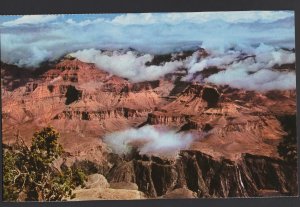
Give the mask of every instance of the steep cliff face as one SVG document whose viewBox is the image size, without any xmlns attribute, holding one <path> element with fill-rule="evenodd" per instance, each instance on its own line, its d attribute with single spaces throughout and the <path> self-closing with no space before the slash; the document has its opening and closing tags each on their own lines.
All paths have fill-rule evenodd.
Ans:
<svg viewBox="0 0 300 207">
<path fill-rule="evenodd" d="M 75 110 L 77 109 L 71 110 L 66 110 L 61 113 L 56 115 L 53 119 L 75 120 L 88 120 L 86 121 L 95 120 L 101 121 L 105 120 L 110 119 L 124 118 L 129 119 L 139 117 L 145 117 L 148 111 L 146 110 L 137 110 L 126 108 L 115 108 L 111 110 L 87 111 L 83 110 Z"/>
<path fill-rule="evenodd" d="M 156 108 L 156 110 L 149 114 L 147 119 L 148 124 L 155 125 L 159 124 L 164 125 L 168 125 L 180 127 L 187 122 L 188 122 L 190 117 L 201 114 L 206 108 L 215 107 L 218 103 L 220 95 L 216 89 L 208 86 L 204 87 L 199 84 L 191 84 L 186 87 L 183 91 L 178 94 L 175 100 L 165 105 L 160 108 Z M 170 93 L 177 93 L 176 90 L 183 90 L 181 89 L 174 89 L 175 91 Z"/>
<path fill-rule="evenodd" d="M 179 126 L 185 123 L 187 119 L 188 116 L 185 116 L 173 114 L 168 114 L 161 111 L 156 111 L 152 113 L 149 113 L 148 116 L 147 123 L 153 125 L 164 125 L 173 126 L 171 125 Z"/>
<path fill-rule="evenodd" d="M 297 173 L 295 168 L 282 160 L 257 155 L 243 154 L 239 161 L 235 162 L 227 159 L 216 160 L 210 156 L 200 152 L 187 150 L 181 152 L 178 159 L 174 160 L 166 160 L 156 157 L 139 156 L 129 161 L 125 161 L 115 164 L 108 174 L 107 177 L 110 182 L 133 182 L 137 184 L 140 190 L 150 197 L 162 196 L 176 189 L 183 188 L 188 189 L 196 193 L 198 197 L 242 197 L 263 196 L 263 192 L 272 190 L 282 195 L 297 195 Z"/>
<path fill-rule="evenodd" d="M 32 71 L 20 68 L 14 65 L 6 64 L 1 61 L 1 83 L 2 93 L 4 90 L 8 91 L 12 91 L 17 88 L 24 85 L 33 78 L 33 74 Z"/>
</svg>

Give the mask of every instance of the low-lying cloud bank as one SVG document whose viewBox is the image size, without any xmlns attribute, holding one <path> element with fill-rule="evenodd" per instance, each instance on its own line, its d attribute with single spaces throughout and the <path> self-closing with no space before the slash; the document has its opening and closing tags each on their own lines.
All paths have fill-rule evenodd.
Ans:
<svg viewBox="0 0 300 207">
<path fill-rule="evenodd" d="M 130 153 L 133 148 L 138 150 L 139 154 L 144 155 L 151 155 L 167 157 L 173 157 L 177 155 L 180 150 L 187 149 L 193 141 L 193 136 L 189 133 L 177 133 L 174 131 L 155 127 L 155 126 L 148 125 L 137 129 L 132 128 L 121 131 L 108 134 L 104 137 L 104 142 L 111 148 L 113 152 L 121 155 L 125 155 Z"/>
<path fill-rule="evenodd" d="M 295 63 L 295 52 L 273 47 L 269 45 L 261 44 L 257 47 L 235 48 L 236 49 L 223 52 L 213 52 L 212 55 L 197 62 L 191 65 L 188 71 L 190 75 L 211 67 L 216 67 L 224 70 L 212 75 L 205 79 L 195 78 L 199 80 L 212 83 L 219 85 L 228 85 L 235 88 L 239 88 L 249 90 L 265 91 L 272 90 L 281 90 L 296 89 L 296 75 L 295 71 L 284 71 L 274 70 L 274 68 L 282 65 Z M 188 75 L 189 76 L 183 78 L 188 81 L 189 77 L 193 77 Z"/>
<path fill-rule="evenodd" d="M 71 56 L 75 57 L 84 62 L 93 63 L 97 65 L 98 67 L 111 73 L 122 77 L 127 78 L 134 82 L 156 80 L 160 78 L 164 75 L 173 71 L 183 66 L 183 62 L 177 61 L 167 62 L 162 65 L 154 65 L 146 66 L 146 63 L 153 60 L 154 56 L 149 54 L 139 55 L 134 52 L 130 51 L 125 52 L 125 53 L 117 51 L 109 52 L 102 52 L 98 50 L 92 49 L 88 49 L 75 52 L 70 54 Z"/>
<path fill-rule="evenodd" d="M 247 12 L 209 12 L 187 13 L 161 13 L 139 14 L 128 14 L 102 15 L 35 15 L 23 16 L 7 21 L 0 20 L 1 38 L 1 61 L 6 63 L 13 64 L 24 67 L 37 67 L 44 61 L 50 61 L 55 60 L 65 54 L 79 50 L 92 48 L 99 49 L 122 49 L 132 47 L 143 53 L 155 54 L 170 53 L 199 46 L 206 48 L 215 49 L 229 48 L 231 44 L 242 45 L 248 45 L 262 43 L 273 45 L 280 47 L 294 47 L 295 44 L 294 13 L 289 11 L 249 11 Z"/>
<path fill-rule="evenodd" d="M 167 13 L 96 15 L 33 15 L 17 17 L 6 22 L 0 18 L 1 40 L 1 61 L 27 68 L 38 67 L 43 61 L 54 61 L 66 54 L 70 53 L 75 57 L 85 62 L 95 63 L 99 67 L 111 73 L 128 79 L 134 82 L 157 79 L 181 67 L 187 68 L 189 74 L 182 80 L 207 82 L 252 90 L 294 89 L 296 85 L 295 72 L 275 71 L 271 68 L 275 65 L 295 63 L 295 52 L 279 48 L 295 48 L 294 12 L 288 11 L 249 11 L 247 12 L 211 12 L 189 13 Z M 173 60 L 157 65 L 145 65 L 157 54 L 173 53 L 200 47 L 206 49 L 210 55 L 205 58 L 199 58 L 197 52 L 181 61 Z M 194 75 L 210 67 L 215 67 L 227 69 L 218 73 L 205 78 L 200 75 L 195 78 Z M 110 53 L 100 51 L 105 49 L 114 50 L 133 48 L 139 53 L 133 51 L 123 52 L 117 51 Z M 248 55 L 254 57 L 244 58 Z"/>
<path fill-rule="evenodd" d="M 148 54 L 141 54 L 131 51 L 123 52 L 119 51 L 107 52 L 103 52 L 99 50 L 91 49 L 82 50 L 69 54 L 84 62 L 95 63 L 98 67 L 111 73 L 128 79 L 133 82 L 156 80 L 171 72 L 183 67 L 187 69 L 188 73 L 182 80 L 186 81 L 207 82 L 219 85 L 228 85 L 235 88 L 240 88 L 248 90 L 266 91 L 271 90 L 283 90 L 294 89 L 296 86 L 296 78 L 295 71 L 282 71 L 274 70 L 274 67 L 286 64 L 291 64 L 295 63 L 295 52 L 273 47 L 269 45 L 261 44 L 257 46 L 238 47 L 219 50 L 210 50 L 210 55 L 206 57 L 199 57 L 199 52 L 197 51 L 183 60 L 172 60 L 168 62 L 162 62 L 161 65 L 149 65 L 145 64 L 152 61 L 155 56 Z M 202 71 L 211 67 L 215 67 L 223 70 L 204 79 L 199 75 L 195 79 L 194 74 Z M 174 58 L 177 55 L 173 54 Z"/>
</svg>

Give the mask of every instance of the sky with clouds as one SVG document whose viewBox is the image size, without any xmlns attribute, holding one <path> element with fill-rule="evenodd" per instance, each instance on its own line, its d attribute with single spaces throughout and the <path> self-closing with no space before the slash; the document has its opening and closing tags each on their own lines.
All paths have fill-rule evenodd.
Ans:
<svg viewBox="0 0 300 207">
<path fill-rule="evenodd" d="M 292 11 L 245 11 L 241 12 L 201 12 L 179 13 L 146 13 L 112 14 L 56 15 L 0 16 L 1 49 L 1 61 L 23 67 L 38 67 L 41 62 L 55 60 L 66 54 L 71 53 L 79 56 L 84 60 L 96 63 L 109 65 L 107 70 L 117 74 L 123 74 L 121 66 L 114 63 L 120 57 L 128 68 L 136 68 L 136 71 L 131 71 L 133 75 L 140 74 L 139 68 L 169 72 L 187 63 L 170 62 L 165 64 L 162 68 L 146 68 L 143 61 L 150 61 L 154 54 L 170 53 L 200 47 L 204 48 L 213 54 L 210 64 L 216 64 L 216 58 L 225 58 L 225 54 L 228 49 L 234 47 L 248 53 L 256 53 L 253 49 L 265 45 L 272 50 L 274 57 L 267 59 L 274 62 L 279 48 L 295 48 L 294 14 Z M 98 49 L 125 49 L 133 48 L 146 55 L 145 57 L 135 57 L 136 54 L 117 54 L 113 57 L 101 53 L 95 54 Z M 204 64 L 200 61 L 191 66 L 191 71 L 199 71 Z M 211 78 L 212 81 L 221 81 L 216 78 Z M 146 79 L 142 76 L 135 81 Z M 156 76 L 150 76 L 156 79 L 160 74 Z"/>
<path fill-rule="evenodd" d="M 1 60 L 10 63 L 17 63 L 18 65 L 35 66 L 40 62 L 50 59 L 55 59 L 68 52 L 72 52 L 79 49 L 100 48 L 122 48 L 131 47 L 139 50 L 143 52 L 154 53 L 165 53 L 197 46 L 202 46 L 208 48 L 222 48 L 234 45 L 266 43 L 284 47 L 294 47 L 294 13 L 289 11 L 248 11 L 244 12 L 203 12 L 181 13 L 157 13 L 103 14 L 75 15 L 38 15 L 16 16 L 0 16 L 1 46 Z"/>
</svg>

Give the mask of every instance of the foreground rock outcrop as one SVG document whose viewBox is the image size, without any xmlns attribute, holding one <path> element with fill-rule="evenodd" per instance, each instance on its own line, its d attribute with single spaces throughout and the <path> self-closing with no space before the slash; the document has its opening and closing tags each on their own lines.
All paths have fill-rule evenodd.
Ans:
<svg viewBox="0 0 300 207">
<path fill-rule="evenodd" d="M 295 168 L 282 160 L 257 155 L 243 154 L 239 161 L 232 161 L 224 158 L 217 160 L 210 156 L 197 151 L 186 150 L 181 152 L 179 156 L 176 160 L 165 160 L 157 157 L 139 156 L 129 161 L 124 161 L 114 165 L 108 174 L 107 177 L 110 182 L 133 182 L 137 184 L 140 190 L 150 197 L 158 197 L 172 195 L 171 191 L 181 196 L 191 197 L 191 195 L 196 195 L 200 198 L 205 197 L 209 198 L 220 197 L 247 197 L 264 196 L 263 193 L 271 190 L 281 195 L 297 195 L 297 172 Z M 190 191 L 194 193 L 186 193 Z"/>
<path fill-rule="evenodd" d="M 68 200 L 72 201 L 91 200 L 124 200 L 141 199 L 145 199 L 145 198 L 144 194 L 136 189 L 128 189 L 125 183 L 118 185 L 119 187 L 120 188 L 112 187 L 117 185 L 115 184 L 110 187 L 110 185 L 102 174 L 93 174 L 89 176 L 84 188 L 78 188 L 73 191 L 73 195 L 71 199 Z"/>
</svg>

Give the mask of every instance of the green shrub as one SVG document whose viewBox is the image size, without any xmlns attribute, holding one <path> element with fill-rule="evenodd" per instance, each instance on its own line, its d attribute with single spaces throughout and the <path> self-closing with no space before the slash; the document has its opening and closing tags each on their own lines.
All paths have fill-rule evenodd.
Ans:
<svg viewBox="0 0 300 207">
<path fill-rule="evenodd" d="M 10 148 L 4 150 L 3 189 L 3 198 L 7 201 L 13 201 L 17 200 L 21 192 L 25 195 L 25 200 L 36 201 L 54 201 L 61 200 L 64 198 L 72 196 L 72 190 L 79 185 L 83 185 L 85 178 L 86 180 L 85 174 L 81 171 L 68 169 L 61 172 L 53 167 L 53 161 L 60 157 L 63 151 L 62 146 L 57 142 L 60 135 L 53 127 L 47 127 L 38 132 L 34 133 L 32 140 L 32 144 L 29 149 L 19 137 L 17 143 Z"/>
</svg>

